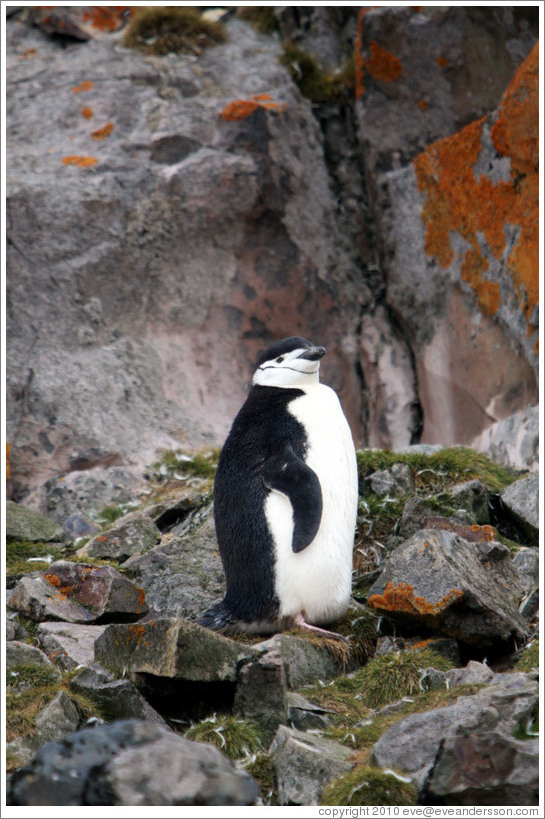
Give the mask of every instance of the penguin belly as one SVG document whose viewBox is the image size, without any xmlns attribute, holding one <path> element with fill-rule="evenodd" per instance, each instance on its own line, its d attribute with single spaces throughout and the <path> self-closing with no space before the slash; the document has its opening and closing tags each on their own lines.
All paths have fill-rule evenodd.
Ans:
<svg viewBox="0 0 545 819">
<path fill-rule="evenodd" d="M 303 612 L 307 622 L 317 625 L 327 624 L 341 617 L 348 608 L 351 592 L 353 549 L 357 511 L 358 489 L 356 456 L 350 430 L 336 393 L 322 383 L 304 388 L 304 394 L 288 404 L 287 409 L 304 427 L 307 437 L 307 449 L 304 461 L 317 475 L 321 486 L 323 507 L 319 530 L 311 543 L 297 554 L 292 550 L 293 521 L 292 506 L 287 496 L 274 490 L 269 493 L 265 503 L 266 519 L 274 542 L 275 574 L 275 588 L 279 603 L 279 618 L 283 619 Z"/>
</svg>

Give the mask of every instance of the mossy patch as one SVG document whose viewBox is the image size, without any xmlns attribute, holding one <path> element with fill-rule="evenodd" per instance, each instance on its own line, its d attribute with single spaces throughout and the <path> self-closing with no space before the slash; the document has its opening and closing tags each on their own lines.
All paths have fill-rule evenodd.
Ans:
<svg viewBox="0 0 545 819">
<path fill-rule="evenodd" d="M 65 553 L 60 545 L 35 541 L 13 541 L 7 540 L 6 547 L 6 573 L 8 577 L 14 575 L 27 574 L 34 571 L 43 570 L 51 563 L 64 557 Z"/>
<path fill-rule="evenodd" d="M 169 53 L 188 53 L 200 55 L 203 49 L 226 41 L 226 33 L 222 24 L 204 19 L 196 8 L 176 6 L 144 7 L 134 15 L 127 29 L 123 42 L 124 47 L 137 49 L 147 54 L 163 56 Z"/>
<path fill-rule="evenodd" d="M 159 457 L 147 470 L 148 478 L 160 482 L 171 479 L 189 482 L 192 478 L 201 479 L 206 482 L 211 481 L 215 475 L 219 454 L 219 449 L 212 449 L 191 454 L 185 453 L 180 450 L 168 450 L 164 449 L 159 452 Z"/>
<path fill-rule="evenodd" d="M 266 806 L 277 805 L 276 780 L 274 764 L 269 754 L 265 753 L 257 753 L 255 756 L 244 768 L 256 781 L 260 788 L 262 802 Z"/>
<path fill-rule="evenodd" d="M 353 62 L 349 62 L 343 70 L 331 73 L 324 70 L 313 56 L 295 44 L 289 42 L 284 45 L 284 50 L 280 61 L 287 69 L 303 95 L 312 101 L 318 103 L 329 103 L 343 101 L 354 84 L 354 67 Z"/>
<path fill-rule="evenodd" d="M 259 727 L 252 722 L 228 715 L 219 715 L 215 714 L 191 726 L 185 733 L 185 737 L 194 741 L 212 744 L 219 749 L 230 759 L 235 760 L 251 757 L 264 749 L 264 737 Z"/>
<path fill-rule="evenodd" d="M 534 640 L 525 647 L 515 664 L 515 668 L 517 671 L 528 672 L 539 667 L 539 639 Z"/>
<path fill-rule="evenodd" d="M 237 14 L 243 20 L 253 25 L 256 30 L 263 34 L 271 34 L 278 30 L 278 23 L 274 11 L 274 6 L 259 7 L 247 6 L 238 9 Z"/>
<path fill-rule="evenodd" d="M 320 804 L 328 806 L 364 806 L 369 805 L 376 806 L 415 805 L 417 798 L 417 789 L 407 779 L 371 766 L 357 766 L 349 773 L 327 785 L 321 799 Z"/>
</svg>

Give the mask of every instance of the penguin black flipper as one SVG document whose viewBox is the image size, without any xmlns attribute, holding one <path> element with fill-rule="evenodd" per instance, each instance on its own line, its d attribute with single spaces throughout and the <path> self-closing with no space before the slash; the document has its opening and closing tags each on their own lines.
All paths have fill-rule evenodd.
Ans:
<svg viewBox="0 0 545 819">
<path fill-rule="evenodd" d="M 303 551 L 314 539 L 319 529 L 322 515 L 323 505 L 321 486 L 317 475 L 304 461 L 295 454 L 291 444 L 286 443 L 280 451 L 267 459 L 262 468 L 262 477 L 266 487 L 283 493 L 289 498 L 293 511 L 294 529 L 292 539 L 292 550 L 296 553 Z"/>
</svg>

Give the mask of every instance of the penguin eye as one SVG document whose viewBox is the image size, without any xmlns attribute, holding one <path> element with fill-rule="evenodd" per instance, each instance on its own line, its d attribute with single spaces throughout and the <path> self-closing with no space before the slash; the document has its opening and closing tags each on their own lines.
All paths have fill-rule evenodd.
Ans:
<svg viewBox="0 0 545 819">
<path fill-rule="evenodd" d="M 276 363 L 280 363 L 284 361 L 284 357 L 283 356 L 279 356 L 276 360 Z"/>
</svg>

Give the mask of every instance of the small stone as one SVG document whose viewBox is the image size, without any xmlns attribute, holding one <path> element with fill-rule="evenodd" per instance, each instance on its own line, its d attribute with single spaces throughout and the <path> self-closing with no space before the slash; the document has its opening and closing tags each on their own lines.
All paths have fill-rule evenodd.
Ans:
<svg viewBox="0 0 545 819">
<path fill-rule="evenodd" d="M 477 524 L 482 525 L 489 524 L 490 520 L 489 499 L 489 493 L 485 485 L 480 481 L 476 479 L 462 484 L 455 485 L 449 489 L 449 502 L 454 508 L 469 511 L 474 517 Z"/>
<path fill-rule="evenodd" d="M 330 719 L 329 714 L 334 713 L 328 709 L 318 706 L 308 700 L 300 694 L 296 692 L 287 692 L 288 716 L 288 725 L 302 731 L 326 728 L 330 723 Z"/>
<path fill-rule="evenodd" d="M 48 542 L 63 539 L 62 529 L 56 522 L 34 510 L 12 501 L 6 501 L 6 538 L 14 540 Z"/>
<path fill-rule="evenodd" d="M 36 735 L 36 740 L 39 745 L 60 739 L 78 729 L 82 720 L 82 713 L 77 705 L 64 691 L 60 691 L 51 702 L 42 709 L 35 719 Z"/>
<path fill-rule="evenodd" d="M 20 665 L 31 665 L 46 666 L 60 678 L 60 674 L 55 668 L 53 664 L 46 654 L 38 648 L 23 642 L 16 641 L 12 641 L 6 644 L 6 668 L 9 668 Z"/>
<path fill-rule="evenodd" d="M 513 562 L 518 574 L 523 589 L 526 595 L 532 593 L 539 585 L 539 551 L 534 548 L 528 547 L 523 547 L 513 556 Z"/>
<path fill-rule="evenodd" d="M 374 493 L 382 497 L 389 495 L 394 496 L 401 496 L 406 495 L 414 491 L 414 484 L 411 469 L 408 464 L 398 463 L 387 469 L 375 472 L 368 476 L 366 483 Z"/>
<path fill-rule="evenodd" d="M 489 683 L 494 677 L 494 673 L 490 667 L 484 663 L 473 661 L 469 661 L 467 665 L 463 668 L 452 669 L 444 673 L 451 686 L 456 686 L 470 684 L 480 684 Z"/>
<path fill-rule="evenodd" d="M 99 665 L 95 663 L 92 667 L 83 669 L 70 683 L 71 690 L 84 695 L 98 705 L 102 714 L 107 715 L 110 720 L 135 718 L 152 722 L 167 727 L 166 723 L 160 715 L 147 701 L 129 679 L 117 679 L 110 673 Z"/>
<path fill-rule="evenodd" d="M 105 532 L 98 534 L 76 552 L 79 557 L 90 557 L 96 559 L 116 560 L 121 563 L 134 555 L 139 555 L 154 547 L 160 537 L 160 532 L 157 526 L 148 517 L 131 515 L 114 527 Z"/>
<path fill-rule="evenodd" d="M 287 702 L 287 689 L 282 656 L 279 651 L 272 650 L 240 666 L 238 673 L 238 680 L 235 693 L 234 711 L 242 717 L 256 722 L 262 729 L 269 740 L 274 736 L 279 724 L 285 724 L 287 720 L 288 709 Z"/>
<path fill-rule="evenodd" d="M 103 633 L 106 626 L 102 625 L 83 625 L 74 623 L 56 622 L 43 622 L 38 627 L 38 634 L 41 644 L 51 660 L 57 665 L 64 669 L 73 669 L 79 666 L 90 666 L 94 661 L 94 649 L 96 640 Z"/>
<path fill-rule="evenodd" d="M 73 541 L 85 537 L 90 537 L 101 531 L 100 527 L 89 518 L 81 513 L 74 513 L 65 520 L 62 527 L 64 536 L 66 540 Z"/>
<path fill-rule="evenodd" d="M 279 633 L 267 640 L 254 646 L 254 651 L 278 651 L 283 659 L 288 689 L 298 689 L 305 685 L 314 683 L 318 680 L 326 681 L 338 675 L 342 670 L 325 647 L 321 647 L 305 639 L 292 635 Z"/>
</svg>

